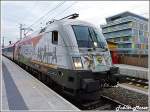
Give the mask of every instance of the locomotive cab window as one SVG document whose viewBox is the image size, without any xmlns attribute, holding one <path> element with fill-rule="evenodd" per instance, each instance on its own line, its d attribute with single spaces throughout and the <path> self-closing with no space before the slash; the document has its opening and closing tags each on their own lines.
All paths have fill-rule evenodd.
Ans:
<svg viewBox="0 0 150 112">
<path fill-rule="evenodd" d="M 52 31 L 52 43 L 54 44 L 58 44 L 58 31 Z"/>
</svg>

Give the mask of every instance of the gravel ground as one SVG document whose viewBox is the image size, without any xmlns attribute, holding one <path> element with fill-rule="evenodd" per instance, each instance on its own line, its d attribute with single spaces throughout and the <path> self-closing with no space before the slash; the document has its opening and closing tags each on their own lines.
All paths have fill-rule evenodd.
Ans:
<svg viewBox="0 0 150 112">
<path fill-rule="evenodd" d="M 129 105 L 133 107 L 138 106 L 144 107 L 148 107 L 148 96 L 144 94 L 138 93 L 134 91 L 128 90 L 124 88 L 118 87 L 114 88 L 110 88 L 103 91 L 103 95 L 115 100 L 120 101 L 118 102 L 122 103 L 126 105 Z"/>
</svg>

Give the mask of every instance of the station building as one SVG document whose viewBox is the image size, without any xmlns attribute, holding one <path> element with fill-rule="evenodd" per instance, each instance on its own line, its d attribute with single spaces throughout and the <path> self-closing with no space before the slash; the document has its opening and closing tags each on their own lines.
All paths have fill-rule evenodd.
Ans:
<svg viewBox="0 0 150 112">
<path fill-rule="evenodd" d="M 107 18 L 106 19 L 107 24 L 103 25 L 101 25 L 102 31 L 103 34 L 107 41 L 111 42 L 115 42 L 117 45 L 117 51 L 121 52 L 119 53 L 123 53 L 144 54 L 148 54 L 148 35 L 149 37 L 148 28 L 148 19 L 144 17 L 140 16 L 130 12 L 124 12 Z"/>
</svg>

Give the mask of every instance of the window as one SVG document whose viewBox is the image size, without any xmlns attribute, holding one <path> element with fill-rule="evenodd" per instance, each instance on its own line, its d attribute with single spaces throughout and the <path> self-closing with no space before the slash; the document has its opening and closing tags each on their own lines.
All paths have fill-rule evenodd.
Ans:
<svg viewBox="0 0 150 112">
<path fill-rule="evenodd" d="M 52 43 L 54 44 L 58 44 L 58 31 L 52 31 Z"/>
<path fill-rule="evenodd" d="M 124 36 L 123 41 L 129 41 L 131 39 L 129 37 L 125 37 Z"/>
<path fill-rule="evenodd" d="M 146 49 L 148 49 L 148 45 L 146 45 Z"/>
<path fill-rule="evenodd" d="M 98 30 L 98 29 L 88 26 L 72 25 L 73 30 L 78 44 L 78 47 L 85 47 L 90 48 L 94 46 L 94 42 L 95 42 L 97 43 L 97 47 L 104 49 L 106 45 L 106 42 L 104 37 Z"/>
<path fill-rule="evenodd" d="M 127 48 L 131 48 L 132 47 L 131 44 L 127 44 Z"/>
<path fill-rule="evenodd" d="M 132 27 L 132 26 L 134 23 L 133 22 L 129 22 L 128 25 L 128 27 Z"/>
<path fill-rule="evenodd" d="M 148 32 L 144 32 L 144 37 L 148 37 Z"/>
<path fill-rule="evenodd" d="M 137 44 L 137 48 L 140 48 L 142 46 L 139 44 Z"/>
<path fill-rule="evenodd" d="M 143 24 L 140 24 L 140 30 L 143 30 Z"/>
<path fill-rule="evenodd" d="M 114 42 L 114 39 L 110 39 L 111 42 Z"/>
<path fill-rule="evenodd" d="M 143 31 L 139 31 L 139 35 L 142 36 L 144 35 L 144 32 Z"/>
<path fill-rule="evenodd" d="M 144 30 L 148 31 L 148 25 L 145 25 L 144 28 Z"/>
<path fill-rule="evenodd" d="M 133 34 L 134 36 L 138 36 L 138 30 L 137 29 L 133 29 Z"/>
<path fill-rule="evenodd" d="M 131 48 L 135 48 L 135 44 L 133 42 L 131 45 Z"/>
<path fill-rule="evenodd" d="M 111 21 L 113 21 L 117 20 L 121 18 L 121 16 L 119 16 L 117 17 L 111 18 Z"/>
<path fill-rule="evenodd" d="M 119 42 L 120 40 L 120 38 L 116 38 L 116 42 Z"/>
<path fill-rule="evenodd" d="M 105 36 L 110 37 L 117 37 L 124 36 L 128 36 L 132 35 L 132 30 L 130 29 L 124 29 L 126 30 L 112 32 L 105 34 Z"/>
<path fill-rule="evenodd" d="M 146 37 L 145 36 L 144 41 L 147 45 L 148 41 L 148 38 Z"/>
</svg>

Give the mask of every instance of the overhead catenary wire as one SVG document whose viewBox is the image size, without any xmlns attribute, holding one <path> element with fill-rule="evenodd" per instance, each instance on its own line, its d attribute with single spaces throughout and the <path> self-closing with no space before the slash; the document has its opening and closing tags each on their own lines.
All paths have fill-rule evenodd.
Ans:
<svg viewBox="0 0 150 112">
<path fill-rule="evenodd" d="M 61 15 L 67 10 L 73 6 L 73 5 L 77 3 L 77 1 L 74 2 L 70 5 L 68 5 L 70 6 L 66 8 L 55 16 L 53 19 L 58 16 Z M 62 5 L 65 3 L 64 1 Z M 40 19 L 39 17 L 38 21 Z M 27 31 L 26 35 L 28 33 Z"/>
<path fill-rule="evenodd" d="M 54 11 L 56 9 L 63 5 L 66 1 L 64 1 L 60 3 L 55 7 L 47 12 L 42 16 L 33 23 L 34 24 L 29 25 L 29 27 L 31 27 L 36 24 L 36 23 L 42 19 L 50 13 Z"/>
<path fill-rule="evenodd" d="M 77 3 L 77 1 L 74 2 L 68 7 L 59 13 L 53 18 L 57 18 L 55 17 L 62 15 L 65 11 L 72 7 L 73 5 Z"/>
<path fill-rule="evenodd" d="M 44 17 L 48 16 L 48 14 L 54 11 L 56 9 L 63 5 L 65 2 L 61 2 L 61 3 L 56 6 L 56 7 L 52 9 L 42 16 L 32 24 L 31 23 L 30 27 L 37 23 L 38 21 L 39 23 L 39 20 L 44 18 Z M 73 5 L 77 3 L 77 1 L 74 2 L 69 6 L 65 9 L 58 13 L 58 14 L 56 12 L 56 16 L 55 16 L 51 19 L 55 19 L 58 15 L 60 17 L 60 15 L 64 14 L 66 11 L 67 10 L 73 6 Z M 52 14 L 53 14 L 54 13 L 52 13 Z M 145 14 L 144 13 L 144 15 L 145 15 Z M 27 31 L 27 33 L 28 33 L 28 32 Z"/>
<path fill-rule="evenodd" d="M 63 5 L 66 1 L 64 1 L 60 3 L 55 7 L 47 12 L 33 23 L 34 24 L 32 24 L 28 27 L 30 28 L 34 25 L 38 23 L 39 21 L 45 17 L 50 13 L 54 11 L 56 9 Z M 29 31 L 27 32 L 26 33 L 26 34 L 30 32 Z M 41 23 L 40 22 L 40 24 L 41 24 Z"/>
</svg>

